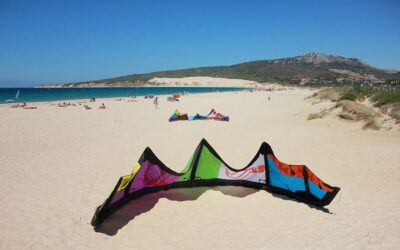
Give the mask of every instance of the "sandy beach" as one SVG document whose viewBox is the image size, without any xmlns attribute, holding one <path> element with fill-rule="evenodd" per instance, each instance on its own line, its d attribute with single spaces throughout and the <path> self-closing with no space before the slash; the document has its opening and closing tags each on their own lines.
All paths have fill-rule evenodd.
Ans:
<svg viewBox="0 0 400 250">
<path fill-rule="evenodd" d="M 155 108 L 151 101 L 140 96 L 136 102 L 118 101 L 114 98 L 88 103 L 95 109 L 85 110 L 82 106 L 56 107 L 55 103 L 35 103 L 36 110 L 13 109 L 6 105 L 0 105 L 0 204 L 0 249 L 254 249 L 397 249 L 400 243 L 400 132 L 396 130 L 362 130 L 362 123 L 342 121 L 332 117 L 307 121 L 309 114 L 320 110 L 326 103 L 312 105 L 306 98 L 314 92 L 304 89 L 293 89 L 284 91 L 194 94 L 182 97 L 180 102 L 167 102 L 165 96 L 159 97 L 159 109 Z M 297 201 L 263 191 L 237 187 L 199 188 L 170 191 L 147 196 L 132 202 L 109 218 L 97 232 L 90 224 L 94 211 L 109 195 L 120 176 L 130 173 L 145 148 L 149 146 L 166 165 L 177 171 L 181 171 L 202 138 L 206 139 L 227 163 L 238 169 L 244 167 L 253 157 L 263 141 L 268 142 L 280 160 L 287 163 L 304 164 L 328 184 L 342 188 L 340 193 L 326 209 L 316 209 Z M 189 114 L 206 114 L 213 108 L 231 117 L 229 122 L 206 121 L 185 121 L 169 123 L 168 118 L 176 108 Z M 96 109 L 103 101 L 108 109 Z"/>
</svg>

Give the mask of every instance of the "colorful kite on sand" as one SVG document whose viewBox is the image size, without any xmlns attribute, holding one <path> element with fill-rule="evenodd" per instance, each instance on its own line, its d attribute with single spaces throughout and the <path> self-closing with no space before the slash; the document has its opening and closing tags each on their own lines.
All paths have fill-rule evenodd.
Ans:
<svg viewBox="0 0 400 250">
<path fill-rule="evenodd" d="M 210 111 L 208 115 L 200 115 L 198 112 L 197 114 L 193 116 L 188 116 L 185 112 L 184 114 L 180 112 L 180 111 L 176 109 L 169 119 L 170 122 L 174 121 L 185 120 L 192 120 L 190 121 L 197 120 L 210 120 L 225 121 L 229 121 L 229 116 L 222 115 L 222 114 L 218 112 L 213 109 Z"/>
<path fill-rule="evenodd" d="M 317 177 L 309 168 L 303 165 L 290 165 L 280 162 L 275 156 L 271 147 L 264 141 L 257 153 L 248 165 L 241 169 L 234 169 L 224 162 L 221 158 L 205 139 L 202 139 L 183 171 L 179 173 L 170 169 L 157 158 L 151 149 L 147 147 L 129 175 L 120 177 L 114 189 L 102 205 L 97 208 L 91 222 L 94 227 L 98 227 L 109 215 L 128 202 L 144 195 L 174 188 L 188 188 L 193 187 L 226 185 L 241 186 L 265 190 L 274 193 L 282 194 L 300 201 L 317 206 L 327 206 L 334 198 L 341 188 L 330 186 Z"/>
</svg>

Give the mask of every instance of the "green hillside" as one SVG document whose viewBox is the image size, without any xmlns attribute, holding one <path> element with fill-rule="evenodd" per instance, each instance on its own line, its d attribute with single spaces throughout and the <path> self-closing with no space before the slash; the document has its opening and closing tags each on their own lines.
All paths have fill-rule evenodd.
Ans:
<svg viewBox="0 0 400 250">
<path fill-rule="evenodd" d="M 260 82 L 274 82 L 292 84 L 319 85 L 335 85 L 358 84 L 365 83 L 370 84 L 386 82 L 385 79 L 400 78 L 400 72 L 377 69 L 355 58 L 348 58 L 317 53 L 310 53 L 305 55 L 295 57 L 271 60 L 267 60 L 247 62 L 228 66 L 205 67 L 156 72 L 144 74 L 135 74 L 113 78 L 96 80 L 85 82 L 70 83 L 62 85 L 64 87 L 76 87 L 82 85 L 89 84 L 96 87 L 96 84 L 108 86 L 139 86 L 144 84 L 154 77 L 168 77 L 175 78 L 199 76 L 245 79 Z"/>
</svg>

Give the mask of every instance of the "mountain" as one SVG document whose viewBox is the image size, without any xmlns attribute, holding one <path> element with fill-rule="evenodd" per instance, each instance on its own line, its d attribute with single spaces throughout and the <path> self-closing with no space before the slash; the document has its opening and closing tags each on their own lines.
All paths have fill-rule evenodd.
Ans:
<svg viewBox="0 0 400 250">
<path fill-rule="evenodd" d="M 60 87 L 101 86 L 140 86 L 146 84 L 151 79 L 157 77 L 168 77 L 175 78 L 197 76 L 201 76 L 242 79 L 260 82 L 272 82 L 307 85 L 330 85 L 359 84 L 364 83 L 371 84 L 382 83 L 387 79 L 396 78 L 400 78 L 400 71 L 392 70 L 384 70 L 376 68 L 356 58 L 348 58 L 340 56 L 312 52 L 301 56 L 269 60 L 253 61 L 227 66 L 205 67 L 166 71 L 156 72 L 144 74 L 136 74 L 100 80 L 54 85 Z"/>
</svg>

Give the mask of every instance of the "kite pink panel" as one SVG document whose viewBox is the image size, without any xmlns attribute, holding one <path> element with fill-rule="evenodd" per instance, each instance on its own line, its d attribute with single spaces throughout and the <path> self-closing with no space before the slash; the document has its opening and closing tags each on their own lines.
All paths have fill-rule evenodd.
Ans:
<svg viewBox="0 0 400 250">
<path fill-rule="evenodd" d="M 163 170 L 157 165 L 152 164 L 148 161 L 144 161 L 134 179 L 129 191 L 131 193 L 139 190 L 145 187 L 154 187 L 167 185 L 176 182 L 179 177 L 171 174 Z"/>
</svg>

